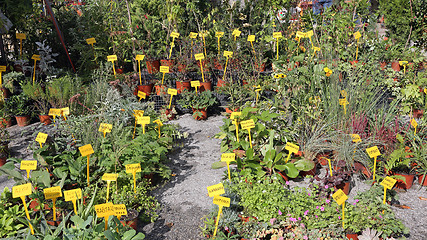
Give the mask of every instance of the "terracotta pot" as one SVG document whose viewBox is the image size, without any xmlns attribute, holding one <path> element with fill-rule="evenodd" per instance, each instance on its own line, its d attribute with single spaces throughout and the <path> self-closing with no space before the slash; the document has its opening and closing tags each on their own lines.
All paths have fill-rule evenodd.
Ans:
<svg viewBox="0 0 427 240">
<path fill-rule="evenodd" d="M 7 128 L 12 126 L 12 118 L 7 118 L 9 119 L 3 118 L 1 124 L 0 128 L 1 127 L 2 128 L 6 127 Z"/>
<path fill-rule="evenodd" d="M 228 108 L 224 109 L 226 110 L 226 113 L 230 113 L 231 114 L 233 112 L 237 112 L 240 110 L 237 108 L 235 108 L 234 111 Z"/>
<path fill-rule="evenodd" d="M 172 59 L 164 59 L 160 60 L 160 62 L 161 66 L 168 66 L 169 68 L 169 72 L 173 72 L 173 68 L 175 61 Z"/>
<path fill-rule="evenodd" d="M 350 188 L 350 181 L 346 182 L 340 184 L 336 186 L 335 185 L 335 189 L 340 189 L 347 195 L 349 194 Z"/>
<path fill-rule="evenodd" d="M 217 85 L 217 87 L 221 87 L 226 85 L 226 82 L 221 79 L 223 78 L 218 78 Z"/>
<path fill-rule="evenodd" d="M 0 157 L 0 167 L 4 165 L 5 163 L 6 165 L 7 160 L 7 156 L 3 156 L 5 157 Z"/>
<path fill-rule="evenodd" d="M 319 163 L 324 166 L 327 165 L 328 165 L 327 157 L 328 158 L 330 158 L 330 154 L 326 153 L 320 153 L 316 155 L 316 158 Z"/>
<path fill-rule="evenodd" d="M 419 119 L 417 118 L 422 118 L 423 116 L 424 110 L 422 109 L 414 109 L 413 112 L 413 117 Z"/>
<path fill-rule="evenodd" d="M 200 90 L 198 91 L 202 92 L 208 90 L 212 90 L 212 83 L 208 81 L 204 82 L 200 82 L 200 86 L 199 88 Z"/>
<path fill-rule="evenodd" d="M 422 182 L 424 175 L 422 174 L 420 175 L 418 175 L 418 180 L 419 184 L 423 186 L 427 186 L 427 174 L 425 177 L 423 182 Z"/>
<path fill-rule="evenodd" d="M 24 126 L 28 126 L 30 122 L 30 116 L 15 116 L 18 126 L 22 127 Z"/>
<path fill-rule="evenodd" d="M 117 74 L 123 74 L 124 71 L 123 68 L 117 68 L 116 71 Z"/>
<path fill-rule="evenodd" d="M 400 71 L 400 65 L 398 61 L 393 61 L 392 63 L 391 61 L 391 66 L 393 70 L 398 71 Z"/>
<path fill-rule="evenodd" d="M 137 230 L 138 220 L 138 212 L 135 210 L 131 209 L 128 211 L 128 215 L 122 217 L 124 219 L 119 221 L 124 225 L 122 226 L 129 226 L 135 230 Z"/>
<path fill-rule="evenodd" d="M 371 174 L 364 165 L 358 162 L 355 162 L 354 165 L 356 172 L 360 171 L 361 172 L 368 178 L 370 178 L 372 175 Z"/>
<path fill-rule="evenodd" d="M 160 96 L 162 94 L 160 93 L 164 93 L 165 94 L 167 90 L 167 87 L 164 85 L 157 85 L 155 86 L 156 94 Z"/>
<path fill-rule="evenodd" d="M 52 123 L 52 117 L 48 115 L 39 115 L 40 122 L 43 123 L 45 124 L 43 125 L 48 125 Z"/>
<path fill-rule="evenodd" d="M 152 60 L 150 61 L 146 61 L 147 66 L 147 70 L 149 74 L 154 74 L 158 72 L 159 72 L 160 68 L 160 61 L 158 60 Z"/>
<path fill-rule="evenodd" d="M 186 81 L 180 82 L 181 81 L 176 81 L 176 83 L 177 93 L 179 94 L 185 89 L 189 90 L 190 92 L 191 88 L 191 83 L 190 81 Z"/>
<path fill-rule="evenodd" d="M 3 98 L 9 98 L 11 94 L 9 90 L 9 89 L 2 87 L 1 90 L 3 94 Z"/>
<path fill-rule="evenodd" d="M 406 189 L 406 190 L 411 188 L 413 184 L 413 182 L 415 175 L 411 174 L 402 174 L 396 173 L 393 175 L 401 176 L 405 178 L 406 182 L 406 184 L 404 181 L 397 179 L 397 181 L 395 185 L 396 188 L 401 189 Z"/>
<path fill-rule="evenodd" d="M 350 61 L 351 65 L 353 65 L 353 66 L 359 62 L 358 60 L 353 60 L 355 61 Z"/>
<path fill-rule="evenodd" d="M 352 233 L 347 233 L 346 236 L 348 240 L 358 240 L 358 234 Z"/>
<path fill-rule="evenodd" d="M 37 207 L 41 205 L 41 204 L 39 199 L 37 198 L 33 199 L 31 199 L 29 204 L 29 208 L 33 211 L 35 212 L 39 211 L 39 207 Z"/>
<path fill-rule="evenodd" d="M 195 109 L 193 108 L 193 115 L 194 119 L 199 120 L 203 120 L 207 119 L 207 112 L 206 108 L 200 109 Z M 199 112 L 203 115 L 202 116 L 198 116 L 194 115 L 195 114 L 198 112 Z"/>
<path fill-rule="evenodd" d="M 152 84 L 142 85 L 137 85 L 137 87 L 135 89 L 133 94 L 136 96 L 138 95 L 138 91 L 140 91 L 146 93 L 146 97 L 150 96 L 150 95 L 152 91 L 152 87 L 153 89 L 154 84 L 150 83 Z"/>
<path fill-rule="evenodd" d="M 383 70 L 384 70 L 387 65 L 387 63 L 385 62 L 380 62 L 380 69 Z"/>
<path fill-rule="evenodd" d="M 315 165 L 315 166 L 312 170 L 306 171 L 302 171 L 300 172 L 300 176 L 304 177 L 307 176 L 315 176 L 317 168 L 317 165 Z"/>
</svg>

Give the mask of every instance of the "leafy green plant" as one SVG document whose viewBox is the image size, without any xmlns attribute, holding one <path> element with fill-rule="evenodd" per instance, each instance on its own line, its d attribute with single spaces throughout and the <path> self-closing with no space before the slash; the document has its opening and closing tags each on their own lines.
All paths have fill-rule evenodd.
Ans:
<svg viewBox="0 0 427 240">
<path fill-rule="evenodd" d="M 30 105 L 30 101 L 28 97 L 23 94 L 18 94 L 20 95 L 15 95 L 13 96 L 7 101 L 6 106 L 11 111 L 12 115 L 17 116 L 24 116 L 32 114 L 32 106 Z"/>
<path fill-rule="evenodd" d="M 25 212 L 22 205 L 17 204 L 13 204 L 17 202 L 12 199 L 12 194 L 8 188 L 6 187 L 1 195 L 0 202 L 0 238 L 12 237 L 23 230 L 24 225 L 17 219 L 25 217 Z"/>
<path fill-rule="evenodd" d="M 211 91 L 207 90 L 199 93 L 194 91 L 184 91 L 182 94 L 182 98 L 177 102 L 185 108 L 202 109 L 206 109 L 211 106 L 213 106 L 216 102 L 216 100 Z"/>
</svg>

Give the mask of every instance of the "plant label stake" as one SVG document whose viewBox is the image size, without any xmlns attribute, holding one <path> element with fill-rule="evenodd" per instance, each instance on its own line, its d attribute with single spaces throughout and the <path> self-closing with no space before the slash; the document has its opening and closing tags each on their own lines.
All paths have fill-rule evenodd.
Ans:
<svg viewBox="0 0 427 240">
<path fill-rule="evenodd" d="M 202 31 L 204 32 L 200 32 L 199 35 L 201 38 L 202 36 L 204 47 L 204 53 L 207 57 L 206 49 L 205 36 L 207 35 L 207 31 Z M 203 72 L 202 73 L 203 75 Z"/>
<path fill-rule="evenodd" d="M 228 64 L 229 57 L 232 57 L 233 53 L 234 52 L 228 51 L 224 51 L 224 55 L 226 58 L 226 62 L 224 70 L 223 78 L 223 82 L 225 79 L 227 66 Z"/>
<path fill-rule="evenodd" d="M 81 188 L 76 188 L 78 189 L 67 190 L 69 191 L 64 191 L 64 197 L 65 201 L 71 201 L 73 204 L 73 206 L 75 214 L 77 214 L 77 210 L 76 203 L 77 199 L 81 199 L 82 197 L 82 192 Z"/>
<path fill-rule="evenodd" d="M 95 210 L 98 218 L 104 218 L 105 220 L 105 230 L 107 230 L 108 226 L 108 220 L 109 216 L 115 215 L 114 207 L 113 203 L 103 203 L 105 204 L 101 204 L 95 205 Z"/>
<path fill-rule="evenodd" d="M 141 91 L 138 91 L 137 96 L 139 97 L 139 101 L 143 100 L 141 99 L 146 99 L 146 93 Z"/>
<path fill-rule="evenodd" d="M 144 59 L 145 55 L 136 55 L 136 58 L 135 58 L 138 62 L 139 77 L 140 81 L 140 85 L 142 85 L 142 77 L 141 70 L 140 61 L 142 61 Z"/>
<path fill-rule="evenodd" d="M 285 148 L 285 149 L 289 151 L 287 158 L 285 162 L 287 163 L 290 159 L 292 153 L 297 154 L 299 150 L 299 146 L 290 142 L 287 142 Z"/>
<path fill-rule="evenodd" d="M 22 58 L 22 52 L 23 40 L 27 39 L 26 38 L 26 34 L 22 33 L 16 33 L 16 39 L 19 39 L 20 41 L 20 55 Z"/>
<path fill-rule="evenodd" d="M 114 214 L 120 221 L 121 216 L 129 214 L 127 212 L 127 210 L 125 204 L 116 204 L 118 205 L 113 205 Z"/>
<path fill-rule="evenodd" d="M 103 174 L 102 179 L 103 181 L 107 181 L 107 191 L 106 202 L 108 202 L 109 196 L 109 190 L 111 181 L 117 181 L 118 174 L 108 173 L 104 173 L 104 176 Z"/>
<path fill-rule="evenodd" d="M 204 83 L 205 82 L 204 78 L 203 67 L 202 61 L 204 58 L 204 57 L 203 53 L 198 53 L 200 54 L 195 54 L 195 59 L 200 61 L 200 66 L 202 75 L 202 79 Z"/>
<path fill-rule="evenodd" d="M 191 87 L 195 87 L 195 88 L 196 94 L 199 86 L 200 88 L 200 81 L 196 80 L 198 81 L 191 81 Z"/>
<path fill-rule="evenodd" d="M 113 67 L 113 71 L 115 77 L 116 75 L 115 66 L 114 61 L 118 60 L 117 59 L 117 55 L 111 55 L 107 56 L 107 61 L 113 62 L 112 63 Z"/>
<path fill-rule="evenodd" d="M 343 99 L 339 99 L 339 104 L 343 106 L 344 112 L 345 116 L 346 114 L 346 105 L 350 104 L 349 103 L 346 98 L 341 98 Z"/>
<path fill-rule="evenodd" d="M 218 55 L 220 55 L 220 39 L 224 34 L 224 32 L 216 32 L 215 35 L 216 36 L 218 40 L 217 39 L 218 47 Z"/>
<path fill-rule="evenodd" d="M 48 115 L 52 116 L 55 123 L 55 120 L 56 116 L 61 116 L 62 111 L 60 109 L 50 108 Z"/>
<path fill-rule="evenodd" d="M 305 37 L 305 34 L 303 32 L 299 31 L 297 31 L 296 34 L 296 36 L 298 40 L 298 50 L 299 48 L 299 47 L 301 39 Z"/>
<path fill-rule="evenodd" d="M 141 172 L 141 167 L 140 163 L 135 163 L 137 164 L 129 164 L 125 165 L 126 169 L 126 173 L 128 173 L 129 175 L 129 173 L 133 175 L 134 191 L 136 194 L 136 174 L 137 172 Z"/>
<path fill-rule="evenodd" d="M 336 201 L 338 205 L 342 205 L 342 223 L 343 229 L 344 229 L 345 209 L 345 202 L 348 198 L 348 196 L 340 189 L 338 189 L 332 196 L 335 201 Z"/>
<path fill-rule="evenodd" d="M 361 36 L 360 32 L 358 31 L 353 34 L 354 37 L 357 41 L 356 57 L 356 62 L 358 58 L 358 50 L 359 40 Z"/>
<path fill-rule="evenodd" d="M 5 72 L 6 70 L 6 66 L 0 66 L 0 87 L 2 87 L 2 72 Z"/>
<path fill-rule="evenodd" d="M 353 161 L 355 156 L 357 145 L 358 142 L 361 142 L 361 139 L 359 135 L 357 134 L 351 134 L 352 140 L 355 144 L 356 143 L 353 154 Z"/>
<path fill-rule="evenodd" d="M 239 29 L 234 29 L 232 33 L 232 34 L 234 37 L 234 41 L 236 41 L 236 38 L 240 36 L 241 32 Z"/>
<path fill-rule="evenodd" d="M 232 112 L 230 116 L 230 120 L 231 119 L 233 120 L 233 124 L 235 124 L 236 128 L 236 136 L 238 143 L 239 141 L 239 121 L 237 117 L 241 116 L 241 112 Z"/>
<path fill-rule="evenodd" d="M 218 183 L 220 184 L 212 185 L 207 187 L 209 197 L 212 197 L 221 195 L 225 193 L 224 187 L 222 183 Z"/>
<path fill-rule="evenodd" d="M 143 129 L 143 134 L 145 134 L 145 125 L 150 124 L 151 118 L 150 120 L 150 116 L 141 116 L 143 117 L 138 117 L 137 120 L 137 124 L 141 124 Z"/>
<path fill-rule="evenodd" d="M 34 65 L 33 80 L 33 86 L 35 82 L 36 70 L 36 62 L 39 61 L 40 61 L 40 55 L 35 55 L 35 53 L 32 57 L 32 58 L 34 61 Z"/>
<path fill-rule="evenodd" d="M 70 114 L 70 112 L 69 107 L 67 107 L 59 109 L 61 110 L 61 116 L 63 116 L 66 121 L 67 119 L 67 117 L 66 116 Z"/>
<path fill-rule="evenodd" d="M 314 47 L 313 45 L 312 49 L 314 50 L 312 57 L 310 58 L 313 59 L 314 55 L 316 55 L 317 52 L 321 50 L 320 47 Z"/>
<path fill-rule="evenodd" d="M 107 133 L 111 132 L 112 128 L 112 124 L 102 123 L 101 123 L 98 131 L 103 133 L 105 139 L 105 137 L 107 132 L 109 132 Z"/>
<path fill-rule="evenodd" d="M 132 115 L 135 116 L 135 122 L 133 134 L 133 138 L 131 139 L 134 139 L 135 135 L 136 127 L 138 120 L 138 118 L 143 116 L 144 112 L 144 110 L 133 110 L 135 114 Z"/>
<path fill-rule="evenodd" d="M 215 228 L 213 236 L 214 236 L 215 238 L 218 227 L 219 219 L 221 215 L 223 206 L 224 207 L 230 207 L 230 198 L 228 198 L 220 196 L 214 196 L 213 203 L 217 205 L 218 205 L 219 209 L 218 214 L 215 225 Z"/>
<path fill-rule="evenodd" d="M 251 133 L 250 129 L 255 127 L 254 120 L 252 119 L 248 119 L 250 120 L 243 121 L 240 123 L 242 128 L 242 129 L 246 129 L 248 131 L 249 137 L 250 148 L 254 148 L 252 146 Z"/>
<path fill-rule="evenodd" d="M 170 60 L 171 56 L 172 50 L 175 45 L 174 42 L 175 38 L 178 38 L 179 37 L 179 33 L 175 32 L 173 32 L 169 35 L 173 38 L 170 49 L 169 58 Z"/>
<path fill-rule="evenodd" d="M 23 203 L 27 219 L 30 220 L 31 220 L 27 207 L 25 199 L 26 196 L 31 194 L 32 192 L 32 187 L 31 183 L 28 183 L 26 184 L 14 186 L 12 188 L 12 194 L 13 198 L 21 198 L 21 199 Z M 34 235 L 34 230 L 30 222 L 29 221 L 29 225 L 31 232 L 31 234 Z"/>
<path fill-rule="evenodd" d="M 96 63 L 97 64 L 98 64 L 96 55 L 94 48 L 94 43 L 96 43 L 96 42 L 95 38 L 89 38 L 87 39 L 86 40 L 87 44 L 91 45 L 94 55 L 94 56 Z"/>
<path fill-rule="evenodd" d="M 56 187 L 47 188 L 43 189 L 45 198 L 46 200 L 48 199 L 52 199 L 53 203 L 53 221 L 56 221 L 56 200 L 58 197 L 62 197 L 62 193 L 61 188 L 60 186 L 54 186 Z"/>
<path fill-rule="evenodd" d="M 410 122 L 412 127 L 414 127 L 414 135 L 415 135 L 417 131 L 417 127 L 418 123 L 417 122 L 413 117 Z"/>
<path fill-rule="evenodd" d="M 256 94 L 256 106 L 258 101 L 259 95 L 259 91 L 260 93 L 261 89 L 260 85 L 256 86 L 254 86 Z"/>
<path fill-rule="evenodd" d="M 40 146 L 41 149 L 42 147 L 42 143 L 45 143 L 47 139 L 48 136 L 49 135 L 41 132 L 39 132 L 35 140 L 37 142 L 39 142 Z"/>
<path fill-rule="evenodd" d="M 27 174 L 27 179 L 31 178 L 30 177 L 30 171 L 32 170 L 36 170 L 37 168 L 37 161 L 35 160 L 22 160 L 20 164 L 20 169 L 22 170 L 26 170 Z"/>
<path fill-rule="evenodd" d="M 79 147 L 79 150 L 81 154 L 83 157 L 87 156 L 87 179 L 88 187 L 90 183 L 89 178 L 89 171 L 90 155 L 94 153 L 94 151 L 91 145 L 92 144 L 89 144 Z"/>
<path fill-rule="evenodd" d="M 161 136 L 161 126 L 163 126 L 163 124 L 160 119 L 158 119 L 152 122 L 155 123 L 159 126 L 157 126 L 158 128 L 159 140 Z"/>
<path fill-rule="evenodd" d="M 166 72 L 167 73 L 169 73 L 169 66 L 160 66 L 160 72 L 163 73 L 161 84 L 163 85 L 164 80 Z"/>
<path fill-rule="evenodd" d="M 346 90 L 341 90 L 340 93 L 344 99 L 345 98 L 347 97 L 347 93 Z"/>
<path fill-rule="evenodd" d="M 223 153 L 221 156 L 221 162 L 226 162 L 228 171 L 228 177 L 231 182 L 231 177 L 230 170 L 229 166 L 230 162 L 235 161 L 235 153 Z"/>
<path fill-rule="evenodd" d="M 377 157 L 381 155 L 381 154 L 377 146 L 373 146 L 375 147 L 367 148 L 366 151 L 368 154 L 370 158 L 374 158 L 374 163 L 373 176 L 373 180 L 375 180 L 375 176 L 376 168 Z"/>
<path fill-rule="evenodd" d="M 254 47 L 253 43 L 255 40 L 255 35 L 249 35 L 247 39 L 247 41 L 249 41 L 251 45 L 253 53 L 254 53 L 255 58 L 256 58 L 255 53 L 256 53 Z"/>
<path fill-rule="evenodd" d="M 191 31 L 189 36 L 191 40 L 191 55 L 193 55 L 193 49 L 194 39 L 196 39 L 198 35 L 198 33 L 192 32 Z"/>
<path fill-rule="evenodd" d="M 386 190 L 388 189 L 392 189 L 392 188 L 397 181 L 397 180 L 394 179 L 388 176 L 386 177 L 385 177 L 383 181 L 380 184 L 384 187 L 384 191 L 383 204 L 386 204 Z"/>
<path fill-rule="evenodd" d="M 399 65 L 404 67 L 404 75 L 406 72 L 406 67 L 408 63 L 408 61 L 399 61 Z"/>
<path fill-rule="evenodd" d="M 276 60 L 278 60 L 279 56 L 279 39 L 283 37 L 281 32 L 274 32 L 273 34 L 273 38 L 276 38 L 276 53 L 277 55 Z"/>
<path fill-rule="evenodd" d="M 172 99 L 174 95 L 177 95 L 177 90 L 175 89 L 169 88 L 168 90 L 168 94 L 172 95 L 171 96 L 170 98 L 169 109 L 171 108 Z"/>
<path fill-rule="evenodd" d="M 314 47 L 313 42 L 311 38 L 314 34 L 313 30 L 311 30 L 305 33 L 305 35 L 306 38 L 309 38 L 313 49 Z"/>
</svg>

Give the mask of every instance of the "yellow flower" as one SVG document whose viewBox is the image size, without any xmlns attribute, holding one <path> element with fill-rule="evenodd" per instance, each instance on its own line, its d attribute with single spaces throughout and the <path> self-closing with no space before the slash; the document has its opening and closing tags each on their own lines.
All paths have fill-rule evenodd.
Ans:
<svg viewBox="0 0 427 240">
<path fill-rule="evenodd" d="M 332 70 L 326 67 L 325 66 L 324 70 L 327 77 L 328 77 L 332 74 Z"/>
</svg>

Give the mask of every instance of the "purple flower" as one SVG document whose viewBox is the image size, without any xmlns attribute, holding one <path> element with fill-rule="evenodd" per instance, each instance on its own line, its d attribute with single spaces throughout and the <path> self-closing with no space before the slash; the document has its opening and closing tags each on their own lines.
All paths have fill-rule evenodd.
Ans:
<svg viewBox="0 0 427 240">
<path fill-rule="evenodd" d="M 301 219 L 301 217 L 298 217 L 298 221 L 302 220 Z"/>
<path fill-rule="evenodd" d="M 308 196 L 311 196 L 310 192 L 309 194 L 308 192 Z"/>
<path fill-rule="evenodd" d="M 328 185 L 325 185 L 325 189 L 328 189 L 329 188 Z"/>
<path fill-rule="evenodd" d="M 324 211 L 324 207 L 323 206 L 319 209 L 322 211 Z"/>
<path fill-rule="evenodd" d="M 304 240 L 308 240 L 308 236 L 304 235 L 306 236 L 303 236 L 303 238 Z"/>
<path fill-rule="evenodd" d="M 290 185 L 290 182 L 288 181 L 286 181 L 286 185 Z"/>
<path fill-rule="evenodd" d="M 340 218 L 342 217 L 338 216 L 339 219 L 342 219 Z"/>
<path fill-rule="evenodd" d="M 379 217 L 380 218 L 382 219 L 382 216 L 380 214 Z"/>
<path fill-rule="evenodd" d="M 307 210 L 304 212 L 304 216 L 308 216 L 306 215 L 308 214 L 309 210 Z"/>
<path fill-rule="evenodd" d="M 315 214 L 315 218 L 318 218 L 317 214 L 316 216 Z"/>
<path fill-rule="evenodd" d="M 319 209 L 319 206 L 316 206 L 316 209 Z"/>
<path fill-rule="evenodd" d="M 295 218 L 291 218 L 293 217 L 289 218 L 290 221 L 295 222 L 298 220 Z"/>
<path fill-rule="evenodd" d="M 356 206 L 356 203 L 353 203 L 354 206 Z"/>
<path fill-rule="evenodd" d="M 279 209 L 278 211 L 278 215 L 282 215 L 282 213 Z"/>
<path fill-rule="evenodd" d="M 276 220 L 276 218 L 274 218 L 270 219 L 271 226 L 272 225 L 273 225 Z"/>
<path fill-rule="evenodd" d="M 330 203 L 330 200 L 328 199 L 326 199 L 326 203 Z"/>
</svg>

